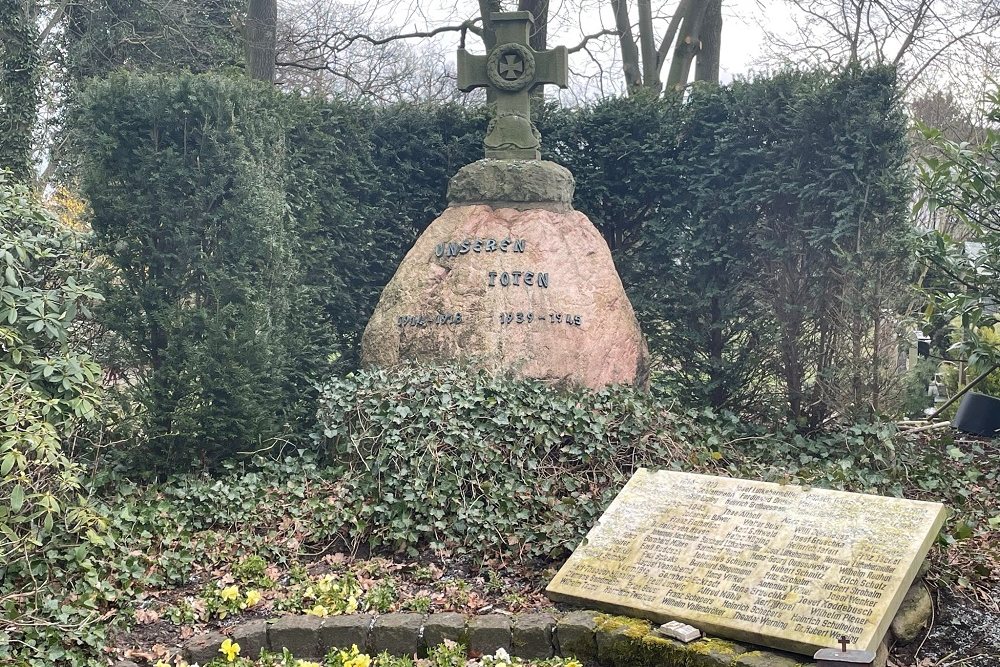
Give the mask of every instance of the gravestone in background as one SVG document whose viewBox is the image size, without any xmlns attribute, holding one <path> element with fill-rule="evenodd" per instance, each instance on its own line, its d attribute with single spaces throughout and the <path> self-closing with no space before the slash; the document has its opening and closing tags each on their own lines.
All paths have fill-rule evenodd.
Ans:
<svg viewBox="0 0 1000 667">
<path fill-rule="evenodd" d="M 386 368 L 409 362 L 463 361 L 490 370 L 559 384 L 598 387 L 617 383 L 646 384 L 649 353 L 604 238 L 586 217 L 572 208 L 574 176 L 560 165 L 539 159 L 540 137 L 530 119 L 529 93 L 535 86 L 548 83 L 566 87 L 567 65 L 565 48 L 536 53 L 527 45 L 531 18 L 529 11 L 493 14 L 498 46 L 482 57 L 459 51 L 459 86 L 463 90 L 489 86 L 497 104 L 484 141 L 486 158 L 461 169 L 449 183 L 449 208 L 422 233 L 385 289 L 362 338 L 362 363 Z"/>
<path fill-rule="evenodd" d="M 875 652 L 946 517 L 946 510 L 942 504 L 668 471 L 638 470 L 546 589 L 550 598 L 664 622 L 678 619 L 710 634 L 810 655 L 835 644 L 845 635 L 853 648 Z"/>
</svg>

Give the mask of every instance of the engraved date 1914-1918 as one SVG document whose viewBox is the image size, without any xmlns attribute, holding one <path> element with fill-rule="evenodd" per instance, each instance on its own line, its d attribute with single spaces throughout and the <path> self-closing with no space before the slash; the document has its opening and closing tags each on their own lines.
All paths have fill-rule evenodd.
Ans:
<svg viewBox="0 0 1000 667">
<path fill-rule="evenodd" d="M 436 315 L 406 315 L 397 317 L 397 324 L 401 327 L 424 327 L 432 325 L 440 325 L 461 324 L 463 320 L 462 312 L 455 312 L 453 313 L 440 313 Z"/>
<path fill-rule="evenodd" d="M 547 322 L 551 324 L 565 324 L 578 327 L 582 325 L 582 316 L 566 313 L 552 313 L 516 312 L 506 312 L 500 314 L 500 323 L 504 325 L 513 324 L 531 324 L 537 322 L 542 323 Z"/>
</svg>

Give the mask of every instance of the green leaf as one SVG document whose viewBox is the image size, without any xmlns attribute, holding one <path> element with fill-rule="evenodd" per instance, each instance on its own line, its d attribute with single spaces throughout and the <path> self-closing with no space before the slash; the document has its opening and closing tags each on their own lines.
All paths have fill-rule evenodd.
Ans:
<svg viewBox="0 0 1000 667">
<path fill-rule="evenodd" d="M 19 482 L 12 489 L 10 497 L 10 502 L 12 513 L 18 513 L 22 509 L 25 499 L 25 493 L 22 486 Z"/>
</svg>

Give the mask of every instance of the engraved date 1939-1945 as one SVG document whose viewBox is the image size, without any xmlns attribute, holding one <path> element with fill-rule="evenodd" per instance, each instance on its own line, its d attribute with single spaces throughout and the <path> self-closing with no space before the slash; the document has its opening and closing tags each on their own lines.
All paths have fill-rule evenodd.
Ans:
<svg viewBox="0 0 1000 667">
<path fill-rule="evenodd" d="M 397 317 L 397 324 L 401 327 L 424 327 L 432 325 L 444 325 L 461 324 L 463 320 L 462 312 L 455 312 L 453 313 L 440 313 L 436 315 L 406 315 Z"/>
<path fill-rule="evenodd" d="M 541 323 L 547 322 L 551 324 L 565 324 L 578 327 L 582 325 L 582 316 L 568 313 L 552 313 L 516 312 L 505 312 L 500 314 L 500 323 L 504 325 L 513 324 L 531 324 L 536 322 Z"/>
</svg>

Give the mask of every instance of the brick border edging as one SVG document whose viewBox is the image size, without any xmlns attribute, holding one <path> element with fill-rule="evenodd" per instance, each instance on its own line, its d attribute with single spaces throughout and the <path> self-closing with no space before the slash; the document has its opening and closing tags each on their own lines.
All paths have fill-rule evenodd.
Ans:
<svg viewBox="0 0 1000 667">
<path fill-rule="evenodd" d="M 232 640 L 240 644 L 242 657 L 256 658 L 262 648 L 277 652 L 285 647 L 299 659 L 321 660 L 328 650 L 355 646 L 372 655 L 386 651 L 394 655 L 426 655 L 427 649 L 447 639 L 466 644 L 470 655 L 488 655 L 502 648 L 512 655 L 526 659 L 543 659 L 558 656 L 575 658 L 587 666 L 616 667 L 634 667 L 638 664 L 656 664 L 667 667 L 804 667 L 812 662 L 800 656 L 759 650 L 726 640 L 709 638 L 686 644 L 654 635 L 648 623 L 616 617 L 607 622 L 598 621 L 607 614 L 590 610 L 570 612 L 560 617 L 547 613 L 533 613 L 510 616 L 499 614 L 471 616 L 455 613 L 420 614 L 414 613 L 396 613 L 377 616 L 358 614 L 322 618 L 306 615 L 291 615 L 269 620 L 254 620 L 235 626 L 230 633 Z M 204 664 L 220 655 L 218 649 L 226 636 L 218 632 L 209 632 L 186 642 L 183 655 L 188 662 Z"/>
<path fill-rule="evenodd" d="M 307 615 L 288 615 L 268 620 L 256 619 L 234 626 L 226 634 L 241 647 L 241 656 L 255 659 L 263 648 L 278 653 L 285 647 L 301 660 L 321 660 L 330 649 L 355 646 L 372 655 L 385 651 L 396 656 L 410 655 L 425 656 L 428 649 L 448 640 L 464 643 L 471 656 L 489 655 L 500 649 L 522 659 L 575 658 L 588 667 L 632 667 L 653 664 L 663 667 L 805 667 L 813 664 L 809 658 L 709 637 L 686 644 L 656 635 L 648 622 L 624 617 L 615 617 L 593 610 L 577 610 L 559 616 L 549 613 L 467 615 L 453 612 L 431 613 L 350 614 L 323 618 Z M 189 640 L 183 647 L 184 659 L 200 665 L 220 656 L 218 649 L 227 636 L 214 630 Z M 929 606 L 916 604 L 924 596 L 928 597 L 920 576 L 906 596 L 914 599 L 909 627 L 918 627 L 930 618 Z M 901 608 L 881 646 L 874 665 L 884 667 L 887 661 L 888 645 L 897 630 Z"/>
</svg>

